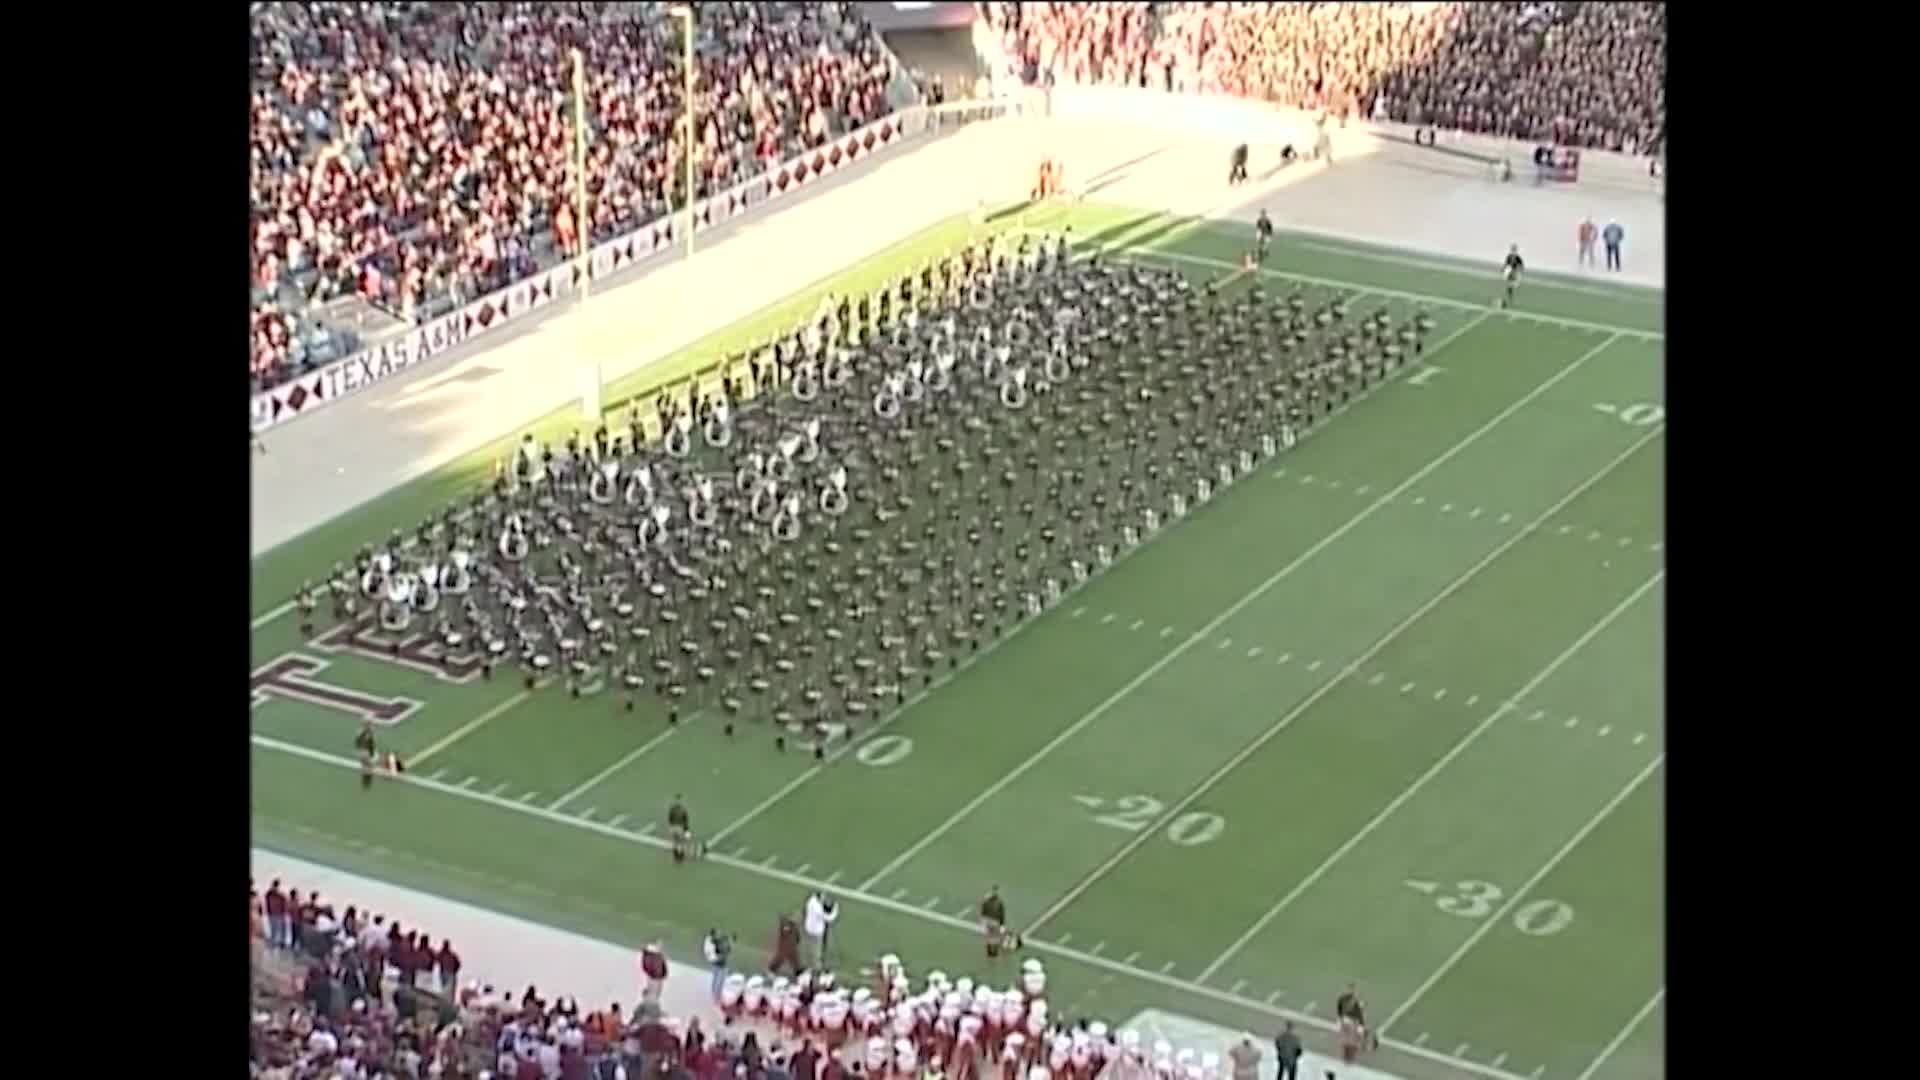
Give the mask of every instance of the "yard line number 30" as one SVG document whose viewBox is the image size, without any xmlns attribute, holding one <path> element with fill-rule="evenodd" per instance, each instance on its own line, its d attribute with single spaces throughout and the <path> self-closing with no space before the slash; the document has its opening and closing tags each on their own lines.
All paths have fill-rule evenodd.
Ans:
<svg viewBox="0 0 1920 1080">
<path fill-rule="evenodd" d="M 1444 913 L 1470 919 L 1483 919 L 1492 913 L 1506 894 L 1501 888 L 1485 881 L 1468 880 L 1455 883 L 1453 893 L 1436 896 L 1435 906 Z M 1517 907 L 1512 914 L 1513 925 L 1519 931 L 1530 936 L 1549 936 L 1565 930 L 1574 920 L 1574 912 L 1570 905 L 1560 901 L 1548 899 L 1536 899 Z"/>
<path fill-rule="evenodd" d="M 1100 825 L 1137 833 L 1149 828 L 1164 813 L 1165 805 L 1161 801 L 1145 795 L 1129 795 L 1113 801 L 1116 810 L 1095 816 L 1093 820 Z M 1166 827 L 1166 839 L 1178 846 L 1199 846 L 1217 839 L 1226 829 L 1226 820 L 1220 815 L 1208 812 L 1188 812 L 1175 817 Z"/>
</svg>

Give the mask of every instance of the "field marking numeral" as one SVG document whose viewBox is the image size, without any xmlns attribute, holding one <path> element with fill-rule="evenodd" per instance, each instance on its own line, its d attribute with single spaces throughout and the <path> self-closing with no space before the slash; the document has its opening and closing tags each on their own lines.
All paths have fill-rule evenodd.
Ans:
<svg viewBox="0 0 1920 1080">
<path fill-rule="evenodd" d="M 1436 901 L 1436 905 L 1442 912 L 1466 918 L 1483 918 L 1491 913 L 1504 893 L 1498 886 L 1486 882 L 1470 880 L 1457 883 L 1455 887 L 1457 895 L 1440 896 Z"/>
<path fill-rule="evenodd" d="M 1623 406 L 1617 414 L 1621 420 L 1633 426 L 1648 427 L 1664 421 L 1665 415 L 1664 407 L 1658 404 L 1642 402 Z"/>
<path fill-rule="evenodd" d="M 913 752 L 913 743 L 911 739 L 903 735 L 887 734 L 875 737 L 864 744 L 855 752 L 856 760 L 865 765 L 878 768 L 898 764 Z"/>
<path fill-rule="evenodd" d="M 1463 918 L 1482 919 L 1490 915 L 1505 895 L 1504 890 L 1492 883 L 1476 880 L 1467 880 L 1454 884 L 1454 894 L 1438 896 L 1434 905 L 1443 912 Z M 1536 899 L 1518 907 L 1510 917 L 1515 929 L 1530 936 L 1541 937 L 1554 935 L 1566 929 L 1574 920 L 1574 909 L 1564 902 L 1550 899 Z M 1433 886 L 1419 882 L 1420 891 L 1429 891 Z"/>
<path fill-rule="evenodd" d="M 1190 812 L 1177 818 L 1168 826 L 1167 835 L 1171 842 L 1179 846 L 1198 846 L 1209 843 L 1218 838 L 1225 831 L 1226 821 L 1221 815 L 1207 812 Z"/>
<path fill-rule="evenodd" d="M 1099 815 L 1094 820 L 1099 824 L 1132 832 L 1138 832 L 1147 827 L 1164 810 L 1164 804 L 1158 800 L 1147 796 L 1133 795 L 1116 800 L 1119 812 Z"/>
<path fill-rule="evenodd" d="M 1425 364 L 1417 371 L 1407 378 L 1407 384 L 1418 387 L 1427 387 L 1435 375 L 1445 372 L 1445 368 L 1431 364 Z"/>
<path fill-rule="evenodd" d="M 1136 833 L 1147 829 L 1166 809 L 1160 800 L 1145 795 L 1132 795 L 1115 800 L 1116 811 L 1099 815 L 1094 818 L 1096 824 Z M 1178 846 L 1192 847 L 1207 844 L 1218 838 L 1226 828 L 1226 819 L 1218 814 L 1207 812 L 1188 812 L 1172 820 L 1166 827 L 1166 834 L 1169 841 Z"/>
</svg>

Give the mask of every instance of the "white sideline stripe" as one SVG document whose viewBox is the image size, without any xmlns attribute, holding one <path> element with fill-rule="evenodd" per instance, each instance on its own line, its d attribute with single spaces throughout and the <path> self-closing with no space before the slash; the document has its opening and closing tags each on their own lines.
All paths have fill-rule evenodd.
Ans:
<svg viewBox="0 0 1920 1080">
<path fill-rule="evenodd" d="M 1661 987 L 1627 1022 L 1609 1043 L 1605 1045 L 1596 1058 L 1578 1076 L 1575 1080 L 1589 1080 L 1619 1048 L 1631 1034 L 1661 1002 L 1664 998 L 1665 988 Z"/>
<path fill-rule="evenodd" d="M 1499 274 L 1500 266 L 1492 264 L 1484 265 L 1388 254 L 1310 241 L 1302 241 L 1293 246 L 1369 261 L 1388 263 L 1471 277 L 1493 277 Z M 1630 293 L 1562 278 L 1547 271 L 1538 271 L 1527 275 L 1525 283 L 1529 288 L 1575 292 L 1611 300 L 1652 300 L 1647 296 L 1636 297 Z"/>
<path fill-rule="evenodd" d="M 1557 670 L 1602 632 L 1660 581 L 1665 573 L 1662 569 L 1616 605 L 1483 720 L 1428 769 L 1299 882 L 1241 935 L 1198 976 L 1200 982 L 1208 980 L 1235 955 L 1262 932 L 1301 895 L 1404 805 L 1439 773 L 1494 725 L 1517 707 L 1516 702 L 1537 690 Z"/>
<path fill-rule="evenodd" d="M 862 884 L 864 889 L 897 870 L 1110 709 L 1285 578 L 1381 509 L 1479 440 L 1496 426 L 1552 389 L 1616 339 L 1608 338 L 1529 391 L 1393 488 L 1383 494 L 1212 619 L 1043 746 L 1037 753 L 1010 771 Z M 1488 317 L 1483 313 L 1446 338 L 1434 351 L 1454 341 Z"/>
<path fill-rule="evenodd" d="M 933 692 L 943 687 L 958 672 L 950 672 L 939 677 L 929 686 L 911 695 L 908 700 L 856 739 L 850 739 L 820 762 L 813 765 L 716 833 L 708 843 L 716 843 L 732 835 L 843 757 L 883 732 Z M 990 642 L 961 666 L 962 671 L 972 667 L 1041 618 L 1027 618 L 1016 623 L 1002 636 Z M 1489 315 L 1483 313 L 1442 338 L 1429 352 L 1435 355 L 1485 320 Z M 1139 543 L 1118 554 L 1112 565 L 1116 565 L 1160 538 L 1174 532 L 1169 524 L 1141 538 Z M 1069 596 L 1112 567 L 1098 569 L 1084 581 L 1074 584 L 1068 591 Z M 1561 371 L 1548 381 L 1549 386 L 1567 373 Z M 1172 627 L 1163 627 L 1160 635 L 1163 639 L 1172 632 Z M 1318 430 L 1320 425 L 1308 428 L 1308 434 Z M 1369 513 L 1377 507 L 1369 506 L 1361 515 Z M 1583 357 L 1570 366 L 1575 366 L 1584 361 Z M 1464 444 L 1447 453 L 1457 452 Z"/>
<path fill-rule="evenodd" d="M 522 690 L 428 746 L 410 758 L 406 764 L 408 769 L 416 769 L 425 762 L 446 749 L 475 730 L 527 700 L 532 694 L 528 691 Z"/>
<path fill-rule="evenodd" d="M 1530 534 L 1528 529 L 1518 530 L 1441 589 L 1321 685 L 1162 814 L 1154 824 L 1136 833 L 1093 871 L 1046 908 L 1026 930 L 1030 934 L 1065 909 L 1145 843 L 1162 832 L 1170 822 L 1242 764 L 1405 632 Z M 1617 467 L 1664 430 L 1661 424 L 1639 437 L 1630 446 L 1553 503 L 1534 520 L 1544 522 L 1610 474 Z"/>
<path fill-rule="evenodd" d="M 1369 288 L 1370 294 L 1435 306 L 1500 314 L 1509 318 L 1649 340 L 1665 340 L 1664 332 L 1622 327 L 1590 321 L 1510 309 L 1419 293 L 1382 288 Z M 1234 264 L 1226 260 L 1165 250 L 1131 248 L 1103 244 L 1103 250 L 1118 251 L 1124 259 L 1157 259 L 1220 268 L 1232 268 Z M 1359 289 L 1363 287 L 1350 282 L 1262 267 L 1258 272 L 1266 276 L 1326 287 Z"/>
<path fill-rule="evenodd" d="M 563 795 L 547 808 L 558 811 L 576 798 L 649 751 L 677 731 L 678 727 L 671 725 L 581 784 Z"/>
<path fill-rule="evenodd" d="M 1382 1024 L 1380 1029 L 1383 1033 L 1405 1014 L 1494 928 L 1503 925 L 1513 910 L 1623 802 L 1634 793 L 1649 776 L 1663 765 L 1665 756 L 1663 751 L 1651 761 L 1589 819 L 1565 844 L 1462 943 Z"/>
<path fill-rule="evenodd" d="M 250 631 L 257 631 L 261 629 L 294 610 L 295 605 L 292 601 L 288 601 L 252 619 L 250 623 Z"/>
<path fill-rule="evenodd" d="M 1332 1022 L 1204 985 L 1129 966 L 1112 959 L 1042 941 L 1029 940 L 1025 945 L 1030 950 L 1233 1006 L 1329 1032 L 1337 1030 Z M 876 895 L 783 870 L 770 870 L 717 853 L 709 853 L 704 861 L 811 891 L 831 890 L 834 894 L 884 911 L 910 916 L 972 936 L 979 932 L 969 907 L 959 916 L 942 915 Z M 656 850 L 670 850 L 669 841 L 629 832 L 486 793 L 467 790 L 409 774 L 381 777 L 382 782 L 405 784 Z M 356 760 L 253 733 L 249 741 L 253 745 L 355 773 L 360 767 Z M 1516 1074 L 1383 1038 L 1382 1044 L 1431 1062 L 1463 1070 L 1491 1080 L 1525 1080 Z"/>
</svg>

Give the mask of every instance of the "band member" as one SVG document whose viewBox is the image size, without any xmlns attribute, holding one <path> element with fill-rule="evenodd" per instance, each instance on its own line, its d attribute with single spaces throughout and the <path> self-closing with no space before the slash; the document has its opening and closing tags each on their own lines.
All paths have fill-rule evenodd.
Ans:
<svg viewBox="0 0 1920 1080">
<path fill-rule="evenodd" d="M 353 745 L 358 753 L 363 756 L 370 757 L 377 754 L 376 740 L 372 722 L 364 722 L 362 727 L 355 737 Z"/>
<path fill-rule="evenodd" d="M 369 747 L 361 752 L 360 756 L 361 770 L 361 784 L 363 791 L 371 789 L 377 764 L 376 753 Z"/>
<path fill-rule="evenodd" d="M 675 863 L 682 863 L 696 852 L 690 822 L 690 815 L 683 802 L 683 796 L 676 794 L 668 810 L 667 819 L 672 845 L 672 853 Z"/>
<path fill-rule="evenodd" d="M 1248 144 L 1242 143 L 1234 147 L 1230 156 L 1230 171 L 1228 180 L 1229 186 L 1244 182 L 1247 178 L 1247 166 L 1249 154 Z"/>
<path fill-rule="evenodd" d="M 1509 308 L 1513 301 L 1516 289 L 1524 269 L 1524 263 L 1516 244 L 1511 246 L 1503 262 L 1504 294 L 1499 305 L 1502 308 Z"/>
<path fill-rule="evenodd" d="M 1578 265 L 1585 267 L 1593 266 L 1595 259 L 1595 246 L 1598 236 L 1598 228 L 1590 218 L 1586 218 L 1579 225 L 1577 231 L 1578 255 Z"/>
<path fill-rule="evenodd" d="M 1358 994 L 1356 984 L 1350 983 L 1336 1001 L 1336 1015 L 1339 1019 L 1341 1047 L 1343 1059 L 1351 1063 L 1362 1050 L 1378 1049 L 1378 1038 L 1369 1031 L 1366 1024 L 1364 1003 Z"/>
<path fill-rule="evenodd" d="M 979 909 L 986 955 L 989 960 L 998 959 L 1005 941 L 1006 908 L 995 884 L 982 899 Z"/>
<path fill-rule="evenodd" d="M 1274 232 L 1274 227 L 1264 207 L 1259 213 L 1256 223 L 1256 260 L 1264 263 Z"/>
</svg>

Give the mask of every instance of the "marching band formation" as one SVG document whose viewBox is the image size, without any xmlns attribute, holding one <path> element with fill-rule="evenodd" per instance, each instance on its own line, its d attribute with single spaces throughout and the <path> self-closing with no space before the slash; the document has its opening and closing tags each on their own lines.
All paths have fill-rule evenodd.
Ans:
<svg viewBox="0 0 1920 1080">
<path fill-rule="evenodd" d="M 1432 323 L 1424 314 L 1394 319 L 1385 308 L 1361 315 L 1338 293 L 1197 290 L 1178 272 L 1099 258 L 1072 259 L 1066 237 L 978 242 L 859 300 L 831 298 L 814 318 L 730 366 L 719 385 L 658 395 L 652 426 L 636 404 L 626 435 L 598 431 L 551 447 L 528 436 L 486 487 L 405 535 L 397 532 L 295 599 L 309 634 L 321 599 L 330 596 L 333 615 L 402 639 L 429 635 L 442 655 L 516 669 L 530 687 L 558 677 L 575 696 L 614 689 L 630 709 L 649 688 L 678 720 L 687 705 L 765 721 L 822 739 L 848 730 L 1059 597 L 1417 355 Z"/>
</svg>

